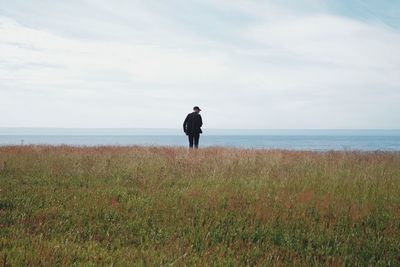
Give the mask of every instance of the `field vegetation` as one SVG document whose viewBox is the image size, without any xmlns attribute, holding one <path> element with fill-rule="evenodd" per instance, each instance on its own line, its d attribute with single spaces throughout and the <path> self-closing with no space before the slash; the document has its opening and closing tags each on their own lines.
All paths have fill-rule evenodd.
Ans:
<svg viewBox="0 0 400 267">
<path fill-rule="evenodd" d="M 400 266 L 400 152 L 319 152 L 209 148 L 192 151 L 182 148 L 156 147 L 88 147 L 53 146 L 2 146 L 0 150 L 0 266 L 7 266 L 137 266 L 180 266 L 184 265 L 253 266 Z"/>
</svg>

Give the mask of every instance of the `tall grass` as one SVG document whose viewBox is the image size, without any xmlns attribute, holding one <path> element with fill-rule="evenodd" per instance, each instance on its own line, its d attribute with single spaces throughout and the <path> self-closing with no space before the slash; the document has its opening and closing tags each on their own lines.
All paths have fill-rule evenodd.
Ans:
<svg viewBox="0 0 400 267">
<path fill-rule="evenodd" d="M 306 266 L 315 265 L 346 266 L 367 265 L 400 266 L 400 153 L 374 152 L 303 152 L 272 150 L 251 150 L 212 148 L 190 151 L 182 148 L 146 147 L 0 146 L 0 263 L 6 266 L 107 265 L 179 265 L 220 265 L 235 266 L 239 265 Z"/>
</svg>

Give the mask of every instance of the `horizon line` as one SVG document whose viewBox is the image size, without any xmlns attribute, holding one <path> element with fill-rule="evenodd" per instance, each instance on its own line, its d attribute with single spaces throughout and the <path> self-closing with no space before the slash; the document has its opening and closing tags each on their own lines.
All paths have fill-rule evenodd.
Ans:
<svg viewBox="0 0 400 267">
<path fill-rule="evenodd" d="M 79 129 L 86 130 L 179 130 L 182 128 L 174 128 L 152 127 L 58 127 L 36 126 L 0 126 L 0 129 L 56 129 L 75 130 Z M 287 130 L 340 130 L 347 131 L 368 130 L 372 131 L 377 130 L 389 130 L 400 131 L 400 128 L 211 128 L 203 127 L 203 129 L 212 130 L 233 130 L 248 131 L 246 130 L 253 131 L 264 131 Z"/>
</svg>

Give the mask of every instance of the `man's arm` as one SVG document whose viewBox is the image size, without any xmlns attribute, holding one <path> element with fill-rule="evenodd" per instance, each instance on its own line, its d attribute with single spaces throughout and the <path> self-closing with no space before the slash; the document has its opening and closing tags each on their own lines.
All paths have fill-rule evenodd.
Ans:
<svg viewBox="0 0 400 267">
<path fill-rule="evenodd" d="M 201 115 L 199 115 L 200 119 L 200 128 L 203 124 Z"/>
<path fill-rule="evenodd" d="M 183 130 L 187 135 L 187 126 L 189 115 L 187 115 L 183 123 Z"/>
</svg>

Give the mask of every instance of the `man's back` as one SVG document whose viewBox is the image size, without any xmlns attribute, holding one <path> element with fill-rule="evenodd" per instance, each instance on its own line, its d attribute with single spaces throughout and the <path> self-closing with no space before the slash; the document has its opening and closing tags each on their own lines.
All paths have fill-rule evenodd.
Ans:
<svg viewBox="0 0 400 267">
<path fill-rule="evenodd" d="M 202 118 L 200 114 L 196 112 L 193 112 L 188 114 L 183 124 L 184 129 L 185 133 L 190 134 L 195 134 L 202 133 L 201 127 L 203 123 L 202 122 Z"/>
</svg>

